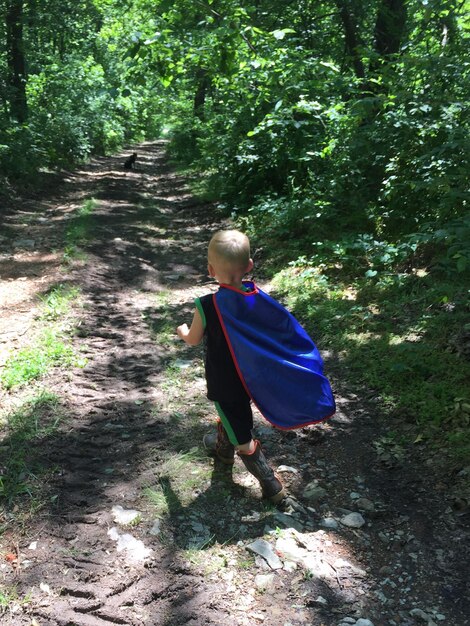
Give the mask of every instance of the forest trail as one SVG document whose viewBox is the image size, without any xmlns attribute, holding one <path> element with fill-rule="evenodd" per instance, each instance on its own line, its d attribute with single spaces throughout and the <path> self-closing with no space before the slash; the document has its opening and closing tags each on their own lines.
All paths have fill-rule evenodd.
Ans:
<svg viewBox="0 0 470 626">
<path fill-rule="evenodd" d="M 15 509 L 5 513 L 0 544 L 2 585 L 28 602 L 8 602 L 1 623 L 17 626 L 176 626 L 186 624 L 197 626 L 347 626 L 413 626 L 417 624 L 470 625 L 468 589 L 468 530 L 465 517 L 449 505 L 447 494 L 456 476 L 440 476 L 417 455 L 380 457 L 381 427 L 372 398 L 359 398 L 341 389 L 338 365 L 332 355 L 326 355 L 327 372 L 332 372 L 339 412 L 327 424 L 293 433 L 276 432 L 256 416 L 256 430 L 273 464 L 279 468 L 291 496 L 278 510 L 261 501 L 259 487 L 237 462 L 232 474 L 204 456 L 199 442 L 215 421 L 211 403 L 206 400 L 200 349 L 191 350 L 175 338 L 175 326 L 190 319 L 194 298 L 214 288 L 206 276 L 206 246 L 211 233 L 225 224 L 214 208 L 194 201 L 183 179 L 166 166 L 164 141 L 140 145 L 136 171 L 123 170 L 123 156 L 97 160 L 81 171 L 70 174 L 54 198 L 38 200 L 3 218 L 1 273 L 2 316 L 0 366 L 9 350 L 23 344 L 35 319 L 38 295 L 57 283 L 79 286 L 82 307 L 74 313 L 78 321 L 73 347 L 88 360 L 84 368 L 54 369 L 41 384 L 61 398 L 59 431 L 44 437 L 31 448 L 30 467 L 39 468 L 43 484 L 41 506 L 19 525 Z M 57 251 L 78 206 L 92 198 L 96 200 L 91 218 L 92 232 L 84 247 L 86 256 L 65 266 Z M 1 444 L 1 454 L 9 454 L 9 436 Z"/>
</svg>

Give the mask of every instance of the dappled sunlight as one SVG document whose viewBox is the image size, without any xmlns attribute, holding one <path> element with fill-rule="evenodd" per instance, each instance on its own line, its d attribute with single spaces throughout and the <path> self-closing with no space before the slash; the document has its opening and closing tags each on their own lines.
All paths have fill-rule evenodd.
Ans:
<svg viewBox="0 0 470 626">
<path fill-rule="evenodd" d="M 205 456 L 201 438 L 215 426 L 215 410 L 207 399 L 201 348 L 190 348 L 176 337 L 176 326 L 191 320 L 195 298 L 218 288 L 207 276 L 207 242 L 217 225 L 211 208 L 187 203 L 184 183 L 173 193 L 172 181 L 153 176 L 159 188 L 156 197 L 135 170 L 130 176 L 88 178 L 88 169 L 69 191 L 86 199 L 96 198 L 80 234 L 81 261 L 69 260 L 60 273 L 63 281 L 80 289 L 72 340 L 84 367 L 52 368 L 38 385 L 30 384 L 33 398 L 48 390 L 41 414 L 26 407 L 26 389 L 10 390 L 0 449 L 8 454 L 0 464 L 8 502 L 2 513 L 8 531 L 0 537 L 0 551 L 13 554 L 13 562 L 2 569 L 3 583 L 17 586 L 20 594 L 30 594 L 30 611 L 37 620 L 78 622 L 82 617 L 124 623 L 153 623 L 155 613 L 165 612 L 164 624 L 198 619 L 199 611 L 211 612 L 218 625 L 229 615 L 242 626 L 264 621 L 337 624 L 337 615 L 380 617 L 385 606 L 382 567 L 396 577 L 406 568 L 406 583 L 413 590 L 417 565 L 408 552 L 424 550 L 429 563 L 438 557 L 409 538 L 429 528 L 410 518 L 415 492 L 399 490 L 410 476 L 399 464 L 406 456 L 406 443 L 392 434 L 378 438 L 378 411 L 373 392 L 345 389 L 344 367 L 363 368 L 364 357 L 380 364 L 381 349 L 390 355 L 377 376 L 409 376 L 409 371 L 387 367 L 403 361 L 402 344 L 389 343 L 394 334 L 381 328 L 382 303 L 376 298 L 364 305 L 364 294 L 351 285 L 330 300 L 303 291 L 298 311 L 314 327 L 312 335 L 324 357 L 327 376 L 332 376 L 338 411 L 327 422 L 295 432 L 274 430 L 255 410 L 255 435 L 287 488 L 290 497 L 277 508 L 262 500 L 259 484 L 236 458 L 233 469 Z M 262 543 L 279 567 L 273 570 L 254 549 Z M 42 278 L 49 261 L 61 262 L 61 255 L 40 252 Z M 21 523 L 28 528 L 28 536 L 14 544 L 10 532 Z M 399 590 L 385 589 L 393 610 L 400 610 Z M 129 524 L 119 521 L 118 512 L 135 515 Z M 150 154 L 159 154 L 159 143 L 142 148 Z M 65 222 L 74 224 L 83 201 Z M 402 551 L 394 549 L 404 535 L 408 542 Z M 321 344 L 337 332 L 337 345 Z M 345 318 L 357 320 L 357 330 L 344 324 Z M 412 334 L 411 323 L 396 336 Z M 309 306 L 316 309 L 311 323 Z M 106 161 L 89 169 L 106 167 Z M 41 294 L 50 287 L 45 280 Z"/>
<path fill-rule="evenodd" d="M 318 2 L 85 1 L 87 2 L 1 2 L 0 127 L 0 621 L 12 626 L 412 626 L 470 626 L 467 562 L 470 512 L 470 336 L 468 288 L 470 262 L 467 19 L 466 0 L 397 0 Z M 215 231 L 236 228 L 250 236 L 250 279 L 288 308 L 315 343 L 316 383 L 291 384 L 306 374 L 306 348 L 296 341 L 296 367 L 285 368 L 284 348 L 272 345 L 279 371 L 234 339 L 222 301 L 193 317 L 200 296 L 209 304 L 218 284 L 208 277 L 208 243 Z M 236 409 L 229 429 L 222 408 L 207 399 L 210 367 L 219 357 L 222 380 L 231 353 L 235 362 L 226 398 L 246 381 L 274 424 L 291 425 L 301 415 L 336 413 L 308 427 L 278 430 L 255 409 L 253 431 L 238 435 Z M 215 423 L 218 413 L 230 439 L 257 441 L 253 450 L 239 456 Z M 242 325 L 260 354 L 270 343 L 270 331 Z M 228 276 L 212 258 L 210 271 L 234 287 Z M 219 315 L 222 329 L 213 344 L 212 323 Z M 314 398 L 317 383 L 327 400 Z"/>
<path fill-rule="evenodd" d="M 38 253 L 17 254 L 0 261 L 0 375 L 7 360 L 12 352 L 28 342 L 33 330 L 38 310 L 38 296 L 43 293 L 60 279 L 59 271 L 61 256 L 57 253 L 36 252 Z M 0 388 L 0 402 L 3 396 L 3 392 Z"/>
</svg>

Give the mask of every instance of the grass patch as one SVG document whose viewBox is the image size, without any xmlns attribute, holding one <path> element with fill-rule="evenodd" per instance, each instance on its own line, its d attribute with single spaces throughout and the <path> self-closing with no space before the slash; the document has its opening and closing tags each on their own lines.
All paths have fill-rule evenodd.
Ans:
<svg viewBox="0 0 470 626">
<path fill-rule="evenodd" d="M 358 385 L 375 391 L 381 402 L 380 411 L 384 417 L 394 416 L 415 427 L 424 437 L 436 442 L 442 442 L 442 436 L 446 437 L 449 450 L 470 459 L 470 401 L 468 393 L 470 378 L 470 364 L 461 344 L 468 335 L 467 293 L 461 282 L 426 272 L 395 274 L 386 273 L 356 278 L 336 276 L 332 278 L 304 261 L 278 273 L 273 282 L 278 295 L 283 298 L 290 310 L 302 321 L 321 351 L 327 348 L 339 354 L 342 380 L 351 388 Z"/>
<path fill-rule="evenodd" d="M 72 262 L 75 260 L 83 260 L 87 257 L 79 248 L 86 244 L 92 237 L 94 233 L 94 225 L 93 212 L 99 202 L 92 198 L 85 201 L 78 209 L 75 214 L 69 222 L 68 226 L 65 233 L 64 262 Z"/>
<path fill-rule="evenodd" d="M 172 453 L 160 466 L 160 473 L 171 476 L 184 478 L 186 481 L 188 472 L 194 472 L 198 471 L 197 464 L 207 461 L 207 456 L 198 448 L 196 447 L 187 452 Z M 199 470 L 203 470 L 202 469 L 199 465 Z"/>
<path fill-rule="evenodd" d="M 155 309 L 148 313 L 144 314 L 144 319 L 150 330 L 153 338 L 159 345 L 167 347 L 174 347 L 176 338 L 175 318 L 175 314 L 171 307 L 171 293 L 167 290 L 161 290 L 155 296 L 156 311 Z"/>
<path fill-rule="evenodd" d="M 36 497 L 43 485 L 42 478 L 47 470 L 38 461 L 39 443 L 45 439 L 54 435 L 63 418 L 62 407 L 58 396 L 42 389 L 37 395 L 26 400 L 14 411 L 2 416 L 5 433 L 2 443 L 1 448 L 5 453 L 5 460 L 0 478 L 0 500 L 9 504 L 13 502 L 19 496 L 27 495 L 32 499 Z"/>
<path fill-rule="evenodd" d="M 30 596 L 28 595 L 21 597 L 18 593 L 16 587 L 12 586 L 5 586 L 0 589 L 0 615 L 4 615 L 10 612 L 14 612 L 17 607 L 25 607 L 30 601 Z"/>
<path fill-rule="evenodd" d="M 24 385 L 31 381 L 42 377 L 50 368 L 55 366 L 72 367 L 85 366 L 85 361 L 76 354 L 73 348 L 62 335 L 53 329 L 45 329 L 33 344 L 21 349 L 7 360 L 0 380 L 5 389 L 10 389 Z"/>
<path fill-rule="evenodd" d="M 153 513 L 159 518 L 164 516 L 168 514 L 169 507 L 168 506 L 167 497 L 166 497 L 162 487 L 152 488 L 148 487 L 143 490 L 144 495 L 153 507 L 154 508 Z"/>
<path fill-rule="evenodd" d="M 53 367 L 82 367 L 86 364 L 86 360 L 77 355 L 70 343 L 68 335 L 70 329 L 64 330 L 64 321 L 70 316 L 72 309 L 72 304 L 78 299 L 80 291 L 77 287 L 61 284 L 56 286 L 45 295 L 41 297 L 41 311 L 38 317 L 39 321 L 45 326 L 30 343 L 14 353 L 7 359 L 0 378 L 1 385 L 7 390 L 22 386 L 45 375 Z"/>
<path fill-rule="evenodd" d="M 52 289 L 44 296 L 40 298 L 42 305 L 42 311 L 40 317 L 41 320 L 50 321 L 56 321 L 70 314 L 72 302 L 78 298 L 80 291 L 76 286 L 59 284 Z"/>
<path fill-rule="evenodd" d="M 189 451 L 170 454 L 159 463 L 155 470 L 160 477 L 159 484 L 155 487 L 144 489 L 144 495 L 153 506 L 155 515 L 161 517 L 173 514 L 193 502 L 195 489 L 201 489 L 205 486 L 213 470 L 208 463 L 207 457 L 199 448 L 194 448 Z"/>
</svg>

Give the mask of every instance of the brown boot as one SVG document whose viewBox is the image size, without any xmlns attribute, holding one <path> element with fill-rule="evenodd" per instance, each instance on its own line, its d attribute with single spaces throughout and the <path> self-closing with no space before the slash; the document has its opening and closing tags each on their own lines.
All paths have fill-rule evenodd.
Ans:
<svg viewBox="0 0 470 626">
<path fill-rule="evenodd" d="M 217 432 L 206 434 L 203 438 L 203 445 L 209 456 L 213 456 L 219 459 L 223 463 L 231 466 L 234 462 L 234 446 L 230 441 L 224 428 L 221 421 L 218 419 Z"/>
<path fill-rule="evenodd" d="M 259 441 L 255 440 L 255 448 L 254 452 L 250 454 L 238 452 L 239 457 L 242 461 L 247 469 L 260 483 L 263 493 L 263 497 L 268 499 L 274 503 L 280 502 L 285 497 L 286 493 L 281 482 L 267 462 L 266 458 L 263 453 Z"/>
</svg>

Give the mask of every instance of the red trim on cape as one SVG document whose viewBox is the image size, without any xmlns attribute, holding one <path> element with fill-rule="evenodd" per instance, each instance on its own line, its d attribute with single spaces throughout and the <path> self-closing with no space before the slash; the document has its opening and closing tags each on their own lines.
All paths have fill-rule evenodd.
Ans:
<svg viewBox="0 0 470 626">
<path fill-rule="evenodd" d="M 228 289 L 245 296 L 253 295 L 258 293 L 258 289 L 254 282 L 252 281 L 248 281 L 253 285 L 253 289 L 249 291 L 244 291 L 241 289 L 232 286 L 227 284 L 221 283 L 219 285 L 220 288 L 223 288 Z"/>
<path fill-rule="evenodd" d="M 332 417 L 335 413 L 335 410 L 329 415 L 319 420 L 315 420 L 301 424 L 289 427 L 282 427 L 274 423 L 268 418 L 263 413 L 253 397 L 245 381 L 237 360 L 225 325 L 216 299 L 217 292 L 212 296 L 215 309 L 228 346 L 237 372 L 242 383 L 249 397 L 265 420 L 269 422 L 272 426 L 281 430 L 294 430 L 323 422 Z M 245 292 L 239 289 L 224 284 L 220 284 L 220 287 L 226 288 L 234 291 L 242 295 L 252 295 L 259 292 L 256 286 L 253 282 L 254 290 L 249 292 Z"/>
</svg>

